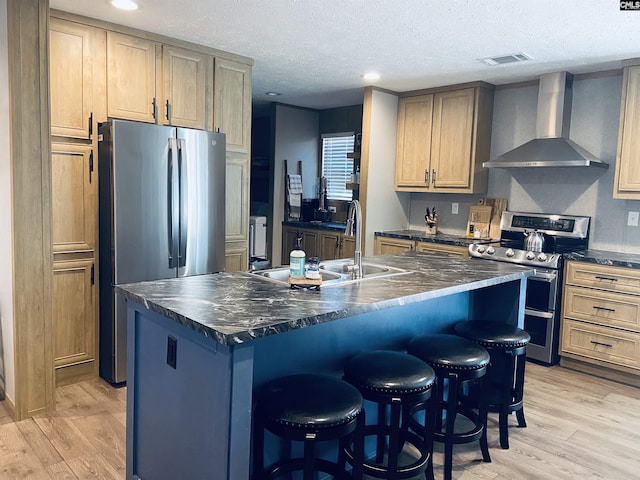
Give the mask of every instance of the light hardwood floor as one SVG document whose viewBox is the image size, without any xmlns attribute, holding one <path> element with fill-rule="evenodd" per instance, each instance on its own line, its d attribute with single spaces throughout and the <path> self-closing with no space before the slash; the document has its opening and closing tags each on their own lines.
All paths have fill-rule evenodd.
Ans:
<svg viewBox="0 0 640 480">
<path fill-rule="evenodd" d="M 483 463 L 476 444 L 456 446 L 454 450 L 454 480 L 605 479 L 611 480 L 640 479 L 640 389 L 604 380 L 556 366 L 551 368 L 528 363 L 525 390 L 525 412 L 528 428 L 515 428 L 515 418 L 510 420 L 510 450 L 500 450 L 495 419 L 490 420 L 489 440 L 492 463 Z M 100 379 L 58 388 L 56 392 L 57 411 L 20 422 L 13 422 L 0 401 L 0 479 L 123 479 L 125 475 L 125 388 L 114 389 Z M 442 478 L 442 450 L 436 446 L 435 461 L 436 480 Z"/>
</svg>

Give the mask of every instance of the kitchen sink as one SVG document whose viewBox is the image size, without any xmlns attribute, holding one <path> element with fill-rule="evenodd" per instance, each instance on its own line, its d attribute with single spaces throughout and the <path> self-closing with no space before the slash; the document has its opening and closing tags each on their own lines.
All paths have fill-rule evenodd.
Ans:
<svg viewBox="0 0 640 480">
<path fill-rule="evenodd" d="M 266 270 L 259 271 L 253 272 L 259 275 L 281 282 L 288 283 L 290 271 L 289 266 Z M 322 270 L 320 272 L 322 279 L 323 283 L 330 281 L 342 280 L 343 275 L 338 273 L 331 271 Z"/>
<path fill-rule="evenodd" d="M 321 276 L 323 281 L 321 286 L 330 286 L 343 285 L 375 278 L 380 278 L 409 273 L 410 271 L 394 267 L 363 262 L 363 278 L 354 278 L 352 273 L 353 267 L 353 259 L 341 259 L 339 260 L 325 261 L 320 263 L 319 267 Z M 281 267 L 267 270 L 255 271 L 254 274 L 279 283 L 288 283 L 289 275 L 289 266 Z"/>
</svg>

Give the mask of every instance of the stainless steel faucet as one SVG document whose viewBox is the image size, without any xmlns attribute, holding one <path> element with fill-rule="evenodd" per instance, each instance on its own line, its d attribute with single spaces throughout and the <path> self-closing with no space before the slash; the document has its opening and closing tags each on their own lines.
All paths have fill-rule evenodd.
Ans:
<svg viewBox="0 0 640 480">
<path fill-rule="evenodd" d="M 355 232 L 355 241 L 354 264 L 351 268 L 355 278 L 363 278 L 362 255 L 362 213 L 361 206 L 358 200 L 352 200 L 349 207 L 345 230 L 345 235 L 353 237 Z"/>
</svg>

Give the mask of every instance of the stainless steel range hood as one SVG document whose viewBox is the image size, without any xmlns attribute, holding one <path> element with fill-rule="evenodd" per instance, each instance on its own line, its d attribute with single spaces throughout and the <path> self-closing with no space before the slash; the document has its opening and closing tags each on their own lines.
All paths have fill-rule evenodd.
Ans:
<svg viewBox="0 0 640 480">
<path fill-rule="evenodd" d="M 601 161 L 592 154 L 569 139 L 569 135 L 572 100 L 572 86 L 573 76 L 565 71 L 541 75 L 539 83 L 536 125 L 536 138 L 492 160 L 483 163 L 483 167 L 492 168 L 551 167 L 593 167 L 608 168 L 608 164 Z"/>
</svg>

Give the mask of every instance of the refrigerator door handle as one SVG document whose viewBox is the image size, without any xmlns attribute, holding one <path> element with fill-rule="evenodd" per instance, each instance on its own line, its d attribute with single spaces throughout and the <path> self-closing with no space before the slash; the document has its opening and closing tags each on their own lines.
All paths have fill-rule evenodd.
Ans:
<svg viewBox="0 0 640 480">
<path fill-rule="evenodd" d="M 186 155 L 186 144 L 184 139 L 177 139 L 178 147 L 178 166 L 179 200 L 179 246 L 178 267 L 185 267 L 186 263 L 188 230 L 188 220 L 187 216 L 188 208 L 188 194 L 187 190 L 188 186 L 187 169 L 186 164 L 187 160 Z"/>
<path fill-rule="evenodd" d="M 168 138 L 169 147 L 168 152 L 167 193 L 168 231 L 168 248 L 169 246 L 168 258 L 169 268 L 174 268 L 178 267 L 178 239 L 179 221 L 178 217 L 179 211 L 179 187 L 176 178 L 180 172 L 176 171 L 175 161 L 178 151 L 176 138 Z"/>
</svg>

